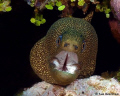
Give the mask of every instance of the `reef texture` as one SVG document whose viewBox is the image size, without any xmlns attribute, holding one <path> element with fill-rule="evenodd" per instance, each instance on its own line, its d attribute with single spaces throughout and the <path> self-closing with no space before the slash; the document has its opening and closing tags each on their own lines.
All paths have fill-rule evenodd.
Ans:
<svg viewBox="0 0 120 96">
<path fill-rule="evenodd" d="M 69 86 L 65 87 L 66 88 L 56 85 L 52 85 L 48 83 L 44 82 L 46 81 L 40 82 L 34 85 L 30 88 L 27 88 L 24 92 L 23 90 L 23 95 L 21 96 L 97 96 L 95 95 L 100 96 L 102 95 L 107 96 L 111 96 L 109 95 L 116 96 L 120 96 L 120 82 L 119 82 L 115 79 L 114 78 L 108 79 L 104 79 L 103 77 L 99 76 L 95 75 L 97 76 L 92 76 L 89 78 L 82 79 L 78 79 L 70 84 Z"/>
</svg>

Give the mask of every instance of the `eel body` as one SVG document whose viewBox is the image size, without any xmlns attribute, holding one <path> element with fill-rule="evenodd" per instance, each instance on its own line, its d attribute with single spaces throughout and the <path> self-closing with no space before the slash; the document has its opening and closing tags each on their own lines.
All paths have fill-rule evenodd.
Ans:
<svg viewBox="0 0 120 96">
<path fill-rule="evenodd" d="M 72 18 L 66 17 L 68 18 L 64 18 L 60 19 L 53 24 L 48 31 L 45 37 L 44 37 L 37 42 L 31 50 L 30 55 L 30 62 L 33 69 L 36 74 L 43 80 L 50 83 L 61 85 L 67 85 L 69 84 L 77 78 L 83 78 L 92 75 L 95 69 L 96 61 L 97 50 L 98 42 L 96 31 L 94 29 L 91 24 L 84 19 L 76 18 Z"/>
</svg>

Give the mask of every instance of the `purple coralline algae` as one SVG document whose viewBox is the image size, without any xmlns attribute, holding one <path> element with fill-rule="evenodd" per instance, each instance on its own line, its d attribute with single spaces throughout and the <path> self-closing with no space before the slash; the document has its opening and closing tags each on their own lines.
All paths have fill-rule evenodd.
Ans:
<svg viewBox="0 0 120 96">
<path fill-rule="evenodd" d="M 82 79 L 78 79 L 66 87 L 62 87 L 57 85 L 53 85 L 45 82 L 46 81 L 40 82 L 34 85 L 30 88 L 28 88 L 23 91 L 23 95 L 21 96 L 103 96 L 101 95 L 107 96 L 111 96 L 109 95 L 116 96 L 120 96 L 120 82 L 119 82 L 115 79 L 114 78 L 106 79 L 100 76 L 94 75 L 96 76 L 92 76 L 88 78 Z"/>
<path fill-rule="evenodd" d="M 111 31 L 115 39 L 116 39 L 119 44 L 120 42 L 120 0 L 111 0 L 110 2 L 112 13 L 113 13 L 114 19 L 110 20 L 109 19 L 109 23 L 111 30 Z"/>
<path fill-rule="evenodd" d="M 113 20 L 109 20 L 109 23 L 111 30 L 112 33 L 114 38 L 116 39 L 119 44 L 120 44 L 120 22 L 118 20 L 114 19 Z"/>
<path fill-rule="evenodd" d="M 111 0 L 110 2 L 112 9 L 112 10 L 114 17 L 120 21 L 120 0 Z"/>
</svg>

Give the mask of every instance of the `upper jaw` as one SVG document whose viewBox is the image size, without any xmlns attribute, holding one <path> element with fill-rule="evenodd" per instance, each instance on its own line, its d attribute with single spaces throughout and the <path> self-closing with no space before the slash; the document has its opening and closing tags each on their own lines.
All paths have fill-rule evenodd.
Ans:
<svg viewBox="0 0 120 96">
<path fill-rule="evenodd" d="M 76 53 L 72 52 L 65 51 L 61 51 L 61 52 L 57 54 L 51 62 L 51 64 L 55 65 L 54 66 L 54 70 L 55 69 L 59 71 L 63 71 L 71 74 L 75 74 L 76 71 L 80 69 L 80 64 L 78 64 L 78 57 Z"/>
</svg>

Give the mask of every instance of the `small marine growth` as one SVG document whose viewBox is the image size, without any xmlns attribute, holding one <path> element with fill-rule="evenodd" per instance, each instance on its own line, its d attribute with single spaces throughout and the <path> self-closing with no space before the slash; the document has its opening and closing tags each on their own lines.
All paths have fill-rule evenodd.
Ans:
<svg viewBox="0 0 120 96">
<path fill-rule="evenodd" d="M 83 12 L 83 14 L 87 14 L 87 12 L 90 7 L 90 6 L 95 5 L 96 5 L 95 9 L 90 11 L 100 12 L 104 12 L 106 16 L 107 19 L 108 17 L 109 19 L 111 10 L 109 2 L 111 1 L 107 0 L 104 0 L 101 2 L 98 1 L 100 0 L 25 0 L 28 2 L 26 3 L 30 5 L 30 6 L 35 8 L 34 12 L 35 14 L 35 16 L 30 19 L 31 23 L 33 23 L 37 26 L 41 26 L 39 25 L 46 23 L 41 21 L 44 20 L 42 21 L 46 21 L 45 18 L 39 18 L 37 17 L 42 15 L 43 17 L 43 11 L 44 9 L 53 10 L 58 9 L 56 10 L 61 11 L 61 13 L 60 17 L 72 17 L 73 13 L 75 12 L 76 8 L 82 10 Z"/>
<path fill-rule="evenodd" d="M 11 0 L 0 0 L 0 12 L 8 12 L 12 10 L 12 7 L 10 6 Z"/>
<path fill-rule="evenodd" d="M 119 70 L 114 72 L 113 71 L 111 72 L 107 72 L 109 71 L 105 72 L 104 72 L 100 75 L 103 77 L 107 79 L 114 78 L 120 82 L 120 68 Z"/>
</svg>

